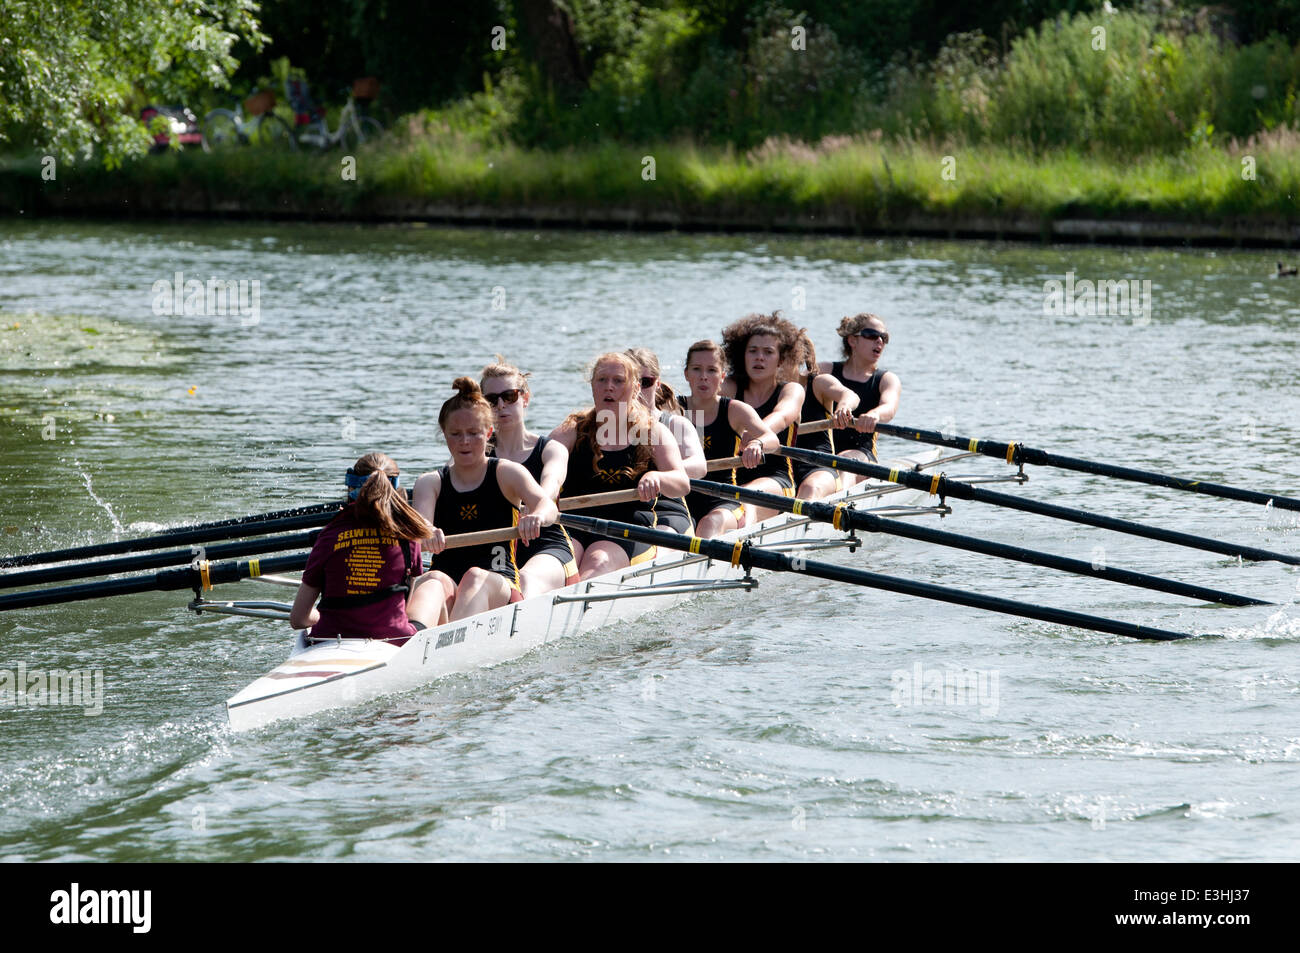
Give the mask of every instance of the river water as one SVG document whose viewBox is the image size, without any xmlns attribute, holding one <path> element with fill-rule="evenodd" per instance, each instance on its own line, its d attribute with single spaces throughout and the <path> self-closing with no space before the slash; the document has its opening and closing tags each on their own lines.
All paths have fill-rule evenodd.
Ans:
<svg viewBox="0 0 1300 953">
<path fill-rule="evenodd" d="M 1295 860 L 1300 858 L 1300 572 L 1277 563 L 1253 564 L 959 501 L 944 528 L 1256 595 L 1276 606 L 1227 609 L 895 539 L 831 559 L 943 584 L 1203 635 L 1181 643 L 1151 644 L 801 578 L 767 577 L 752 595 L 724 593 L 411 693 L 245 735 L 229 731 L 223 701 L 285 657 L 290 633 L 276 623 L 188 614 L 187 593 L 147 594 L 0 613 L 0 672 L 78 669 L 102 676 L 102 712 L 29 704 L 0 707 L 0 859 L 225 860 L 341 858 L 396 860 Z M 1299 282 L 1271 278 L 1275 254 L 853 239 L 508 231 L 289 224 L 5 223 L 0 228 L 0 555 L 44 550 L 329 499 L 359 453 L 384 448 L 412 475 L 445 460 L 435 416 L 454 376 L 476 371 L 498 351 L 533 371 L 533 429 L 547 429 L 585 399 L 584 366 L 600 350 L 652 346 L 675 384 L 686 345 L 750 311 L 780 309 L 810 327 L 824 359 L 834 356 L 838 317 L 866 309 L 885 316 L 893 338 L 883 362 L 904 380 L 902 422 L 1300 496 Z M 1298 555 L 1300 528 L 1294 514 L 1059 471 L 1035 470 L 1019 494 Z M 1057 313 L 1045 282 L 1150 281 L 1149 312 Z M 243 313 L 188 314 L 159 286 L 188 278 L 246 281 Z M 982 459 L 950 464 L 949 474 L 1005 474 L 1005 465 Z M 285 598 L 285 590 L 226 586 L 227 598 Z"/>
</svg>

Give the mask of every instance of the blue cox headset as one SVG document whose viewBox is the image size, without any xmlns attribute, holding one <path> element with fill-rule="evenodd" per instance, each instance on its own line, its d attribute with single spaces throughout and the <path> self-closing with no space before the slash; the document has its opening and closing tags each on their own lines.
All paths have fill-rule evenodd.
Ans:
<svg viewBox="0 0 1300 953">
<path fill-rule="evenodd" d="M 345 473 L 345 483 L 348 489 L 347 500 L 352 501 L 357 499 L 360 489 L 369 478 L 370 474 L 358 474 L 350 467 Z M 388 477 L 394 488 L 399 488 L 400 474 Z"/>
</svg>

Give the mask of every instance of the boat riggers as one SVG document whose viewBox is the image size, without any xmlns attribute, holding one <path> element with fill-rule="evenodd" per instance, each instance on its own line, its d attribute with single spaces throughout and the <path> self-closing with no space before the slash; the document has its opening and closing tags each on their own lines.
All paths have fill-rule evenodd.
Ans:
<svg viewBox="0 0 1300 953">
<path fill-rule="evenodd" d="M 1209 538 L 1162 529 L 1130 521 L 1104 516 L 1079 509 L 1034 501 L 976 487 L 946 478 L 943 474 L 926 475 L 916 471 L 894 469 L 849 458 L 799 448 L 780 446 L 774 452 L 781 455 L 899 484 L 940 496 L 975 501 L 1111 530 L 1251 561 L 1275 561 L 1291 565 L 1300 565 L 1300 557 L 1220 541 Z"/>
<path fill-rule="evenodd" d="M 1157 576 L 1087 562 L 885 518 L 847 506 L 792 499 L 746 488 L 704 480 L 691 480 L 693 489 L 716 497 L 752 503 L 830 523 L 839 530 L 857 529 L 899 536 L 1078 574 L 1091 576 L 1123 584 L 1231 606 L 1267 605 L 1272 603 L 1216 589 L 1187 584 Z"/>
<path fill-rule="evenodd" d="M 198 566 L 166 570 L 153 574 L 79 585 L 0 595 L 0 610 L 16 609 L 149 591 L 208 590 L 218 584 L 234 582 L 267 574 L 300 570 L 306 566 L 308 553 L 270 558 L 212 563 L 200 560 Z"/>
<path fill-rule="evenodd" d="M 907 428 L 892 424 L 876 424 L 877 432 L 942 446 L 948 446 L 1004 460 L 1013 465 L 1029 464 L 1054 467 L 1242 501 L 1300 512 L 1300 499 L 1131 468 L 1052 453 L 1013 442 L 1008 443 L 946 435 L 935 431 Z"/>
<path fill-rule="evenodd" d="M 613 538 L 633 539 L 654 545 L 703 555 L 744 567 L 798 573 L 824 579 L 859 585 L 1042 621 L 1144 640 L 1175 640 L 1190 638 L 1190 634 L 1152 628 L 1060 609 L 1034 605 L 806 559 L 800 554 L 789 555 L 754 546 L 744 540 L 734 543 L 681 535 L 618 522 L 574 515 L 562 514 L 559 521 L 569 527 Z"/>
</svg>

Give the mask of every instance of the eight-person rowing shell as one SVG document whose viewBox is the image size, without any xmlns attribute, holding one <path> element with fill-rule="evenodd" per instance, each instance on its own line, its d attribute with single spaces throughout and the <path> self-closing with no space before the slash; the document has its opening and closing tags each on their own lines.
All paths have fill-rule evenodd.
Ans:
<svg viewBox="0 0 1300 953">
<path fill-rule="evenodd" d="M 413 506 L 432 524 L 433 530 L 427 544 L 434 554 L 432 571 L 418 581 L 415 594 L 422 595 L 425 588 L 434 587 L 442 612 L 439 621 L 453 621 L 521 599 L 516 539 L 448 549 L 447 536 L 516 526 L 518 539 L 525 544 L 538 539 L 542 528 L 554 524 L 559 509 L 525 467 L 516 462 L 486 455 L 492 431 L 493 412 L 474 380 L 462 377 L 453 382 L 458 393 L 443 404 L 438 418 L 452 459 L 445 467 L 421 475 L 413 490 Z"/>
<path fill-rule="evenodd" d="M 775 450 L 780 442 L 751 406 L 740 400 L 721 396 L 720 390 L 727 366 L 724 350 L 713 340 L 701 340 L 691 345 L 686 356 L 685 376 L 691 392 L 682 402 L 688 419 L 701 434 L 706 459 L 715 460 L 740 455 L 745 466 L 756 469 L 763 461 L 766 453 Z M 744 505 L 693 491 L 686 499 L 696 526 L 696 534 L 702 538 L 712 538 L 739 528 L 744 516 Z M 730 471 L 713 473 L 706 478 L 719 482 L 736 483 L 736 471 L 733 467 Z"/>
<path fill-rule="evenodd" d="M 639 367 L 627 354 L 607 353 L 597 358 L 590 376 L 594 407 L 571 415 L 550 435 L 570 452 L 564 491 L 566 498 L 618 490 L 635 490 L 635 499 L 583 510 L 589 517 L 656 526 L 656 502 L 660 496 L 684 497 L 690 486 L 675 439 L 638 399 Z M 653 558 L 656 549 L 643 543 L 574 532 L 581 580 Z"/>
</svg>

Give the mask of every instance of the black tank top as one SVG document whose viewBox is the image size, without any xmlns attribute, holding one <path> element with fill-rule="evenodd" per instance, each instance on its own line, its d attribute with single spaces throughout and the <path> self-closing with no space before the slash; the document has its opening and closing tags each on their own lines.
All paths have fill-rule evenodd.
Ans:
<svg viewBox="0 0 1300 953">
<path fill-rule="evenodd" d="M 736 473 L 736 482 L 742 485 L 761 477 L 772 477 L 785 476 L 790 482 L 791 487 L 795 485 L 793 467 L 791 459 L 770 453 L 757 468 L 737 468 Z M 775 389 L 770 397 L 761 405 L 754 408 L 759 418 L 763 419 L 775 409 L 785 385 L 781 383 Z M 795 428 L 792 424 L 776 434 L 779 441 L 784 446 L 794 446 Z"/>
<path fill-rule="evenodd" d="M 833 362 L 831 373 L 848 388 L 858 394 L 860 401 L 854 416 L 860 415 L 879 406 L 881 402 L 881 382 L 886 371 L 878 368 L 866 382 L 847 380 L 844 374 L 844 362 Z M 876 456 L 876 436 L 874 432 L 868 434 L 860 433 L 854 429 L 846 428 L 837 434 L 838 450 L 855 449 L 869 451 L 872 456 Z"/>
<path fill-rule="evenodd" d="M 497 477 L 498 457 L 489 457 L 485 476 L 478 486 L 466 492 L 458 491 L 452 483 L 449 465 L 439 471 L 441 483 L 434 514 L 434 525 L 448 535 L 517 526 L 518 510 L 501 492 Z M 457 583 L 469 568 L 476 567 L 499 572 L 517 586 L 518 580 L 515 549 L 516 541 L 512 541 L 449 549 L 433 557 L 432 568 L 444 572 Z"/>
<path fill-rule="evenodd" d="M 805 399 L 801 412 L 800 422 L 812 422 L 830 418 L 831 414 L 815 395 L 814 383 L 816 375 L 809 376 L 805 389 Z M 828 453 L 835 453 L 831 430 L 799 434 L 795 442 L 796 447 Z"/>
<path fill-rule="evenodd" d="M 567 531 L 564 527 L 557 523 L 552 525 L 542 527 L 538 540 L 532 543 L 521 551 L 516 550 L 516 556 L 521 557 L 527 562 L 530 552 L 537 552 L 550 543 L 558 543 L 571 548 L 570 541 Z M 522 464 L 540 486 L 543 470 L 543 451 L 551 439 L 546 436 L 539 436 L 533 449 Z M 489 457 L 495 457 L 495 447 L 489 453 Z"/>
<path fill-rule="evenodd" d="M 633 469 L 635 446 L 631 445 L 620 450 L 602 452 L 599 468 L 593 468 L 593 455 L 588 441 L 580 436 L 575 439 L 575 449 L 570 453 L 568 469 L 563 489 L 564 496 L 574 496 L 608 492 L 623 489 L 634 489 L 648 468 Z M 653 513 L 654 505 L 637 499 L 626 503 L 584 508 L 575 512 L 594 518 L 627 522 L 646 522 L 631 519 L 631 513 L 638 511 Z"/>
<path fill-rule="evenodd" d="M 697 425 L 707 460 L 715 460 L 738 455 L 740 447 L 740 435 L 736 434 L 729 421 L 729 405 L 733 398 L 719 397 L 719 404 L 717 416 L 713 422 L 702 427 Z M 734 482 L 735 471 L 733 467 L 729 480 L 725 471 L 711 471 L 705 479 Z M 689 415 L 688 419 L 695 423 L 697 411 L 689 407 L 689 398 L 684 403 Z"/>
</svg>

